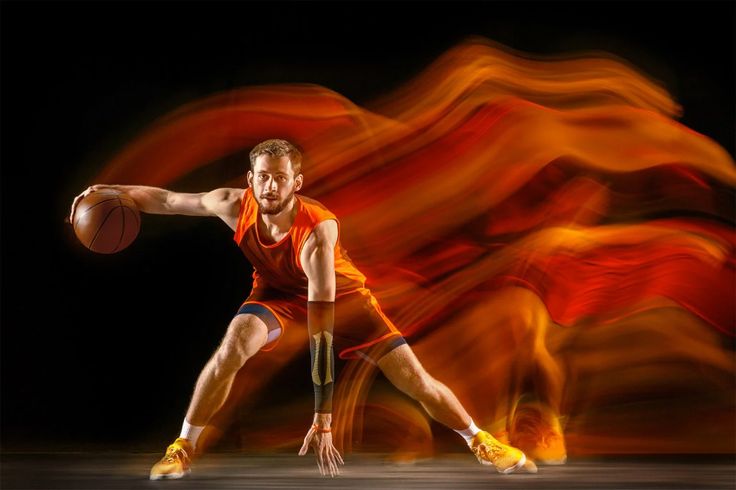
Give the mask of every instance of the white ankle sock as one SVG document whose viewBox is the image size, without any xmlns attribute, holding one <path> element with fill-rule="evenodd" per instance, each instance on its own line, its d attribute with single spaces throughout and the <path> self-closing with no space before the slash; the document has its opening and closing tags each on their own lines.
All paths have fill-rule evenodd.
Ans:
<svg viewBox="0 0 736 490">
<path fill-rule="evenodd" d="M 194 426 L 189 424 L 185 418 L 183 423 L 181 433 L 179 437 L 187 439 L 191 443 L 193 448 L 195 448 L 199 437 L 205 426 Z"/>
<path fill-rule="evenodd" d="M 480 432 L 480 430 L 471 419 L 470 425 L 467 429 L 454 430 L 465 439 L 468 445 L 472 443 L 474 436 Z"/>
</svg>

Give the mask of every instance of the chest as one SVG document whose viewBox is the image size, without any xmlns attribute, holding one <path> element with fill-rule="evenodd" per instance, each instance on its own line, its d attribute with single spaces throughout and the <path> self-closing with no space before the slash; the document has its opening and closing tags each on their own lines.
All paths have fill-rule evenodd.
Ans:
<svg viewBox="0 0 736 490">
<path fill-rule="evenodd" d="M 257 230 L 258 240 L 262 245 L 266 247 L 275 245 L 280 243 L 284 241 L 289 235 L 289 231 L 270 231 L 264 228 L 260 227 Z"/>
<path fill-rule="evenodd" d="M 303 272 L 297 264 L 296 256 L 297 250 L 290 232 L 274 238 L 280 238 L 272 243 L 264 243 L 263 238 L 253 225 L 245 234 L 241 242 L 240 247 L 251 263 L 259 273 L 271 276 L 289 277 L 302 276 Z"/>
</svg>

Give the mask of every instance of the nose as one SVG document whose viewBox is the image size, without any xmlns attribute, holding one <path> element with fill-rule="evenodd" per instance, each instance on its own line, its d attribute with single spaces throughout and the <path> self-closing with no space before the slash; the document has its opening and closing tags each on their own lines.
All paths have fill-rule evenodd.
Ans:
<svg viewBox="0 0 736 490">
<path fill-rule="evenodd" d="M 271 190 L 269 191 L 273 191 L 277 190 L 277 184 L 276 179 L 270 177 L 266 185 L 267 189 Z"/>
</svg>

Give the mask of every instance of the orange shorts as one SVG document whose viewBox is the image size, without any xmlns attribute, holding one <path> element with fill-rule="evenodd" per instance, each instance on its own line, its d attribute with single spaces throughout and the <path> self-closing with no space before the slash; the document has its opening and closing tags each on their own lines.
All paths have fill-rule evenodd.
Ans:
<svg viewBox="0 0 736 490">
<path fill-rule="evenodd" d="M 341 359 L 363 359 L 374 363 L 390 351 L 406 342 L 397 328 L 382 312 L 376 298 L 366 289 L 361 289 L 337 297 L 335 303 L 335 321 L 333 339 L 335 351 Z M 275 348 L 280 338 L 288 331 L 292 334 L 300 330 L 303 332 L 305 343 L 307 339 L 307 300 L 275 290 L 254 289 L 239 309 L 238 314 L 254 314 L 267 324 L 269 332 L 268 344 L 261 350 L 267 351 Z"/>
</svg>

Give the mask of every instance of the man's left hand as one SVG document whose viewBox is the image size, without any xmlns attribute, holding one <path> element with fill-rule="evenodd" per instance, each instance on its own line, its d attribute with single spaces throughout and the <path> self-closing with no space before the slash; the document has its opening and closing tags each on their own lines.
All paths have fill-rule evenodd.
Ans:
<svg viewBox="0 0 736 490">
<path fill-rule="evenodd" d="M 305 437 L 303 445 L 298 453 L 301 457 L 306 454 L 310 446 L 314 448 L 320 473 L 324 476 L 330 475 L 332 477 L 339 475 L 339 469 L 338 464 L 345 464 L 340 454 L 333 444 L 330 426 L 330 422 L 321 414 L 315 414 L 315 421 Z"/>
</svg>

